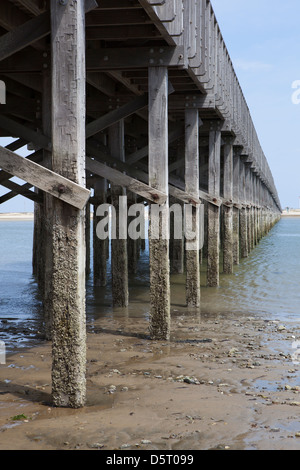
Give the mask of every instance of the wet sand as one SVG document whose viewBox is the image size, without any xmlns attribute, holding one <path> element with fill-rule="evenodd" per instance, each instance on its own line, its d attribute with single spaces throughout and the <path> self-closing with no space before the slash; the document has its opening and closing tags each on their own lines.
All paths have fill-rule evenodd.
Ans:
<svg viewBox="0 0 300 470">
<path fill-rule="evenodd" d="M 88 324 L 87 355 L 87 406 L 78 410 L 52 408 L 51 403 L 51 345 L 46 342 L 8 357 L 6 365 L 0 365 L 0 450 L 74 450 L 99 449 L 106 450 L 125 449 L 129 451 L 140 450 L 206 450 L 210 449 L 247 450 L 300 450 L 300 383 L 299 366 L 296 362 L 292 345 L 300 336 L 299 323 L 285 323 L 283 328 L 280 323 L 265 318 L 227 315 L 178 315 L 172 318 L 172 336 L 170 342 L 152 341 L 147 336 L 147 321 L 143 319 L 118 317 L 104 318 Z"/>
</svg>

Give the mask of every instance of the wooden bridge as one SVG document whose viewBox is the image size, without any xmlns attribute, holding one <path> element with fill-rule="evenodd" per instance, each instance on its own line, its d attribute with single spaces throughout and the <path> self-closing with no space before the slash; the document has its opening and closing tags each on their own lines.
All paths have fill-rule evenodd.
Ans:
<svg viewBox="0 0 300 470">
<path fill-rule="evenodd" d="M 17 139 L 5 148 L 0 147 L 0 183 L 9 190 L 0 199 L 1 204 L 19 194 L 35 202 L 33 267 L 43 292 L 46 337 L 52 341 L 52 390 L 54 406 L 81 407 L 85 402 L 86 331 L 85 322 L 85 281 L 90 262 L 90 252 L 86 249 L 85 232 L 89 243 L 90 208 L 109 202 L 118 210 L 119 196 L 127 195 L 128 203 L 159 204 L 164 224 L 169 224 L 167 213 L 171 202 L 192 206 L 193 222 L 196 226 L 195 240 L 199 246 L 200 231 L 198 214 L 201 203 L 205 206 L 204 243 L 203 249 L 185 249 L 185 240 L 169 240 L 162 236 L 162 225 L 159 239 L 150 239 L 150 331 L 152 338 L 168 340 L 170 335 L 170 272 L 186 272 L 186 305 L 197 309 L 201 303 L 200 286 L 200 261 L 207 257 L 207 286 L 218 286 L 220 267 L 226 273 L 232 273 L 234 266 L 249 253 L 280 217 L 281 206 L 268 163 L 261 147 L 242 91 L 210 2 L 206 0 L 38 0 L 0 0 L 0 79 L 6 90 L 5 104 L 0 104 L 0 136 L 12 136 Z M 128 271 L 135 271 L 141 240 L 111 239 L 112 284 L 113 302 L 115 306 L 128 306 Z M 107 242 L 98 238 L 93 231 L 94 282 L 98 287 L 106 284 Z M 34 152 L 25 158 L 14 153 L 27 143 Z M 19 177 L 25 184 L 12 181 L 13 176 Z M 95 227 L 100 217 L 94 216 Z"/>
</svg>

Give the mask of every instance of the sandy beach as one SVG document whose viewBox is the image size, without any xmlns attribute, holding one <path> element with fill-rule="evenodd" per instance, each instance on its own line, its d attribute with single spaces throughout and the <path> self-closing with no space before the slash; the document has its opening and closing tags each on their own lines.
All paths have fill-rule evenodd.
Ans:
<svg viewBox="0 0 300 470">
<path fill-rule="evenodd" d="M 125 449 L 129 451 L 140 450 L 206 450 L 210 449 L 239 450 L 300 450 L 300 424 L 299 417 L 300 395 L 299 366 L 295 361 L 295 352 L 292 345 L 300 335 L 300 324 L 290 323 L 284 325 L 266 318 L 223 316 L 179 316 L 172 319 L 172 337 L 170 342 L 152 341 L 147 337 L 147 320 L 116 317 L 104 319 L 88 325 L 87 352 L 87 405 L 82 409 L 76 410 L 52 408 L 51 403 L 51 345 L 46 342 L 8 357 L 5 365 L 0 365 L 0 450 L 14 450 L 75 450 L 106 450 Z"/>
</svg>

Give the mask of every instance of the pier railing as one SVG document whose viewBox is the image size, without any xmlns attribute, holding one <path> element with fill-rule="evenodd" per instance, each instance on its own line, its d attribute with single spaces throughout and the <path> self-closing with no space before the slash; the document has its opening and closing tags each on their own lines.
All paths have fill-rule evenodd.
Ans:
<svg viewBox="0 0 300 470">
<path fill-rule="evenodd" d="M 264 182 L 278 207 L 280 209 L 280 201 L 268 162 L 260 144 L 250 112 L 232 63 L 213 9 L 212 3 L 208 0 L 139 0 L 151 17 L 154 22 L 165 29 L 165 37 L 169 43 L 184 47 L 184 62 L 188 72 L 203 93 L 213 95 L 216 109 L 224 121 L 223 130 L 230 129 L 235 133 L 236 137 L 235 145 L 243 145 L 243 152 L 248 155 L 248 160 Z"/>
</svg>

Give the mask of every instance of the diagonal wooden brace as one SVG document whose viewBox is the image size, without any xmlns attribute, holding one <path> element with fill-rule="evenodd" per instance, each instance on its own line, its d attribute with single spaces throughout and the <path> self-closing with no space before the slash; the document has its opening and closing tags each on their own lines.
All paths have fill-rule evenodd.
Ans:
<svg viewBox="0 0 300 470">
<path fill-rule="evenodd" d="M 27 182 L 59 199 L 60 199 L 78 209 L 83 209 L 90 198 L 90 191 L 87 189 L 36 163 L 22 157 L 7 149 L 0 147 L 0 167 L 5 171 Z"/>
<path fill-rule="evenodd" d="M 86 170 L 101 176 L 106 179 L 116 184 L 126 188 L 132 192 L 141 196 L 150 201 L 161 205 L 165 203 L 167 199 L 167 195 L 158 190 L 154 189 L 148 185 L 137 180 L 121 172 L 94 160 L 86 157 Z"/>
</svg>

